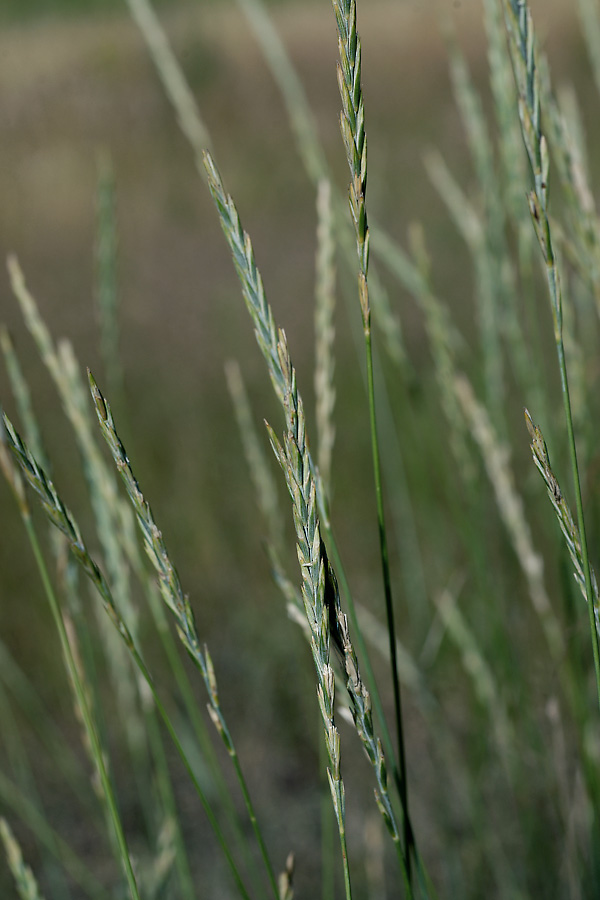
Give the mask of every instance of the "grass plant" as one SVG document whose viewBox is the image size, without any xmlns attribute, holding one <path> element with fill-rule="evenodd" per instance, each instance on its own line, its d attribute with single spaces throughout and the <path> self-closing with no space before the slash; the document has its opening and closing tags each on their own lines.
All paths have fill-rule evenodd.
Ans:
<svg viewBox="0 0 600 900">
<path fill-rule="evenodd" d="M 251 238 L 217 167 L 213 138 L 165 30 L 148 0 L 126 0 L 220 220 L 277 404 L 255 397 L 241 365 L 223 348 L 227 381 L 253 499 L 259 511 L 239 532 L 266 548 L 258 562 L 284 599 L 278 607 L 229 596 L 223 617 L 257 618 L 265 646 L 278 646 L 296 697 L 270 719 L 267 706 L 285 678 L 269 668 L 237 683 L 239 706 L 232 701 L 225 661 L 234 652 L 210 635 L 214 658 L 201 636 L 211 598 L 202 577 L 185 593 L 172 552 L 133 470 L 143 465 L 143 442 L 128 455 L 121 437 L 127 427 L 126 335 L 120 328 L 115 170 L 107 155 L 99 156 L 95 276 L 106 398 L 88 368 L 88 384 L 69 341 L 53 339 L 14 255 L 7 260 L 11 289 L 75 438 L 90 515 L 71 513 L 45 445 L 47 427 L 11 334 L 2 326 L 0 344 L 21 429 L 4 412 L 0 425 L 0 466 L 21 518 L 55 628 L 66 677 L 70 733 L 52 718 L 17 652 L 0 641 L 0 837 L 18 898 L 184 900 L 202 896 L 290 899 L 295 896 L 428 900 L 439 897 L 588 898 L 600 895 L 600 603 L 597 580 L 597 373 L 600 297 L 600 226 L 594 198 L 593 156 L 586 148 L 586 113 L 570 88 L 554 93 L 550 65 L 537 46 L 528 0 L 483 0 L 490 91 L 486 102 L 455 27 L 444 24 L 451 84 L 472 176 L 455 170 L 443 148 L 424 148 L 423 166 L 445 209 L 468 276 L 458 286 L 441 280 L 426 211 L 409 229 L 406 249 L 377 216 L 377 194 L 367 216 L 367 146 L 359 17 L 369 13 L 357 0 L 333 0 L 329 25 L 338 38 L 342 146 L 349 172 L 348 204 L 294 63 L 263 0 L 237 0 L 283 99 L 316 212 L 313 366 L 314 404 L 303 401 L 302 335 L 280 327 L 280 306 L 269 301 Z M 290 758 L 303 746 L 302 790 L 309 826 L 305 836 L 284 802 L 268 804 L 271 774 L 276 775 L 274 724 L 287 738 Z M 64 830 L 41 777 L 47 766 L 62 782 L 94 850 Z M 600 17 L 591 0 L 579 0 L 593 77 L 600 71 Z M 540 319 L 548 299 L 559 377 L 554 379 Z M 552 519 L 525 449 L 526 432 L 555 515 Z M 210 546 L 223 575 L 240 548 Z M 363 505 L 369 456 L 374 475 L 370 507 L 353 513 L 350 498 Z M 350 369 L 342 311 L 358 339 Z M 298 658 L 289 626 L 299 626 L 310 653 Z M 409 339 L 408 310 L 421 331 L 423 352 Z M 566 457 L 572 476 L 573 505 L 564 489 Z M 311 736 L 301 692 L 319 727 Z M 351 463 L 351 482 L 340 484 L 338 471 Z M 246 734 L 235 720 L 241 709 L 251 724 Z M 254 417 L 269 408 L 266 430 Z M 348 548 L 349 523 L 360 531 Z"/>
</svg>

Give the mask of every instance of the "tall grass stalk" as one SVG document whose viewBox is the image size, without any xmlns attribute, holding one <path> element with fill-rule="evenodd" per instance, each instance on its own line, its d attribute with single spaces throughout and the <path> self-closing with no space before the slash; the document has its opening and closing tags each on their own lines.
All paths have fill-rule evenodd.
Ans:
<svg viewBox="0 0 600 900">
<path fill-rule="evenodd" d="M 232 198 L 225 192 L 220 176 L 212 158 L 206 153 L 205 162 L 211 193 L 220 216 L 222 228 L 232 251 L 234 263 L 242 286 L 245 302 L 254 324 L 257 341 L 266 361 L 271 380 L 284 409 L 288 431 L 282 448 L 273 431 L 269 429 L 271 440 L 286 477 L 294 505 L 296 526 L 303 579 L 309 578 L 302 594 L 310 628 L 312 645 L 323 601 L 319 596 L 319 583 L 315 572 L 306 573 L 301 560 L 311 559 L 310 567 L 317 565 L 316 544 L 318 538 L 321 557 L 327 559 L 326 547 L 321 540 L 317 510 L 313 503 L 318 496 L 313 463 L 305 436 L 303 406 L 296 389 L 295 374 L 291 366 L 285 336 L 281 331 L 277 333 L 273 313 L 266 299 L 261 276 L 256 264 L 250 238 L 243 230 Z M 358 674 L 358 663 L 350 640 L 346 618 L 341 612 L 336 576 L 327 563 L 329 623 L 346 675 L 346 682 L 356 729 L 370 760 L 378 787 L 376 795 L 378 806 L 396 846 L 398 860 L 410 897 L 412 893 L 405 857 L 387 785 L 387 774 L 381 743 L 374 733 L 369 692 Z M 333 691 L 333 675 L 318 662 L 324 655 L 324 646 L 319 645 L 313 651 L 323 697 L 321 708 L 326 730 L 328 752 L 338 752 L 328 691 Z M 345 830 L 341 813 L 343 809 L 343 788 L 337 770 L 340 762 L 334 757 L 332 763 L 334 780 L 332 790 L 340 834 L 347 892 L 351 889 L 345 851 Z M 303 530 L 308 527 L 313 546 Z M 420 865 L 420 877 L 425 877 Z M 312 595 L 312 604 L 306 599 Z"/>
<path fill-rule="evenodd" d="M 302 160 L 315 187 L 326 172 L 321 164 L 324 156 L 302 86 L 260 0 L 240 0 L 283 94 L 301 151 Z M 179 123 L 192 148 L 196 162 L 203 151 L 202 135 L 206 128 L 187 84 L 185 91 L 171 91 L 167 86 L 170 68 L 177 67 L 177 81 L 186 80 L 165 34 L 147 0 L 134 0 L 143 12 L 138 22 L 168 96 L 176 112 Z M 353 600 L 329 519 L 327 507 L 319 490 L 322 525 L 338 574 L 367 681 L 396 783 L 400 792 L 402 783 L 381 699 L 365 643 L 360 631 Z M 372 270 L 370 294 L 390 358 L 398 365 L 405 359 L 398 319 L 392 314 L 386 301 L 386 296 Z M 254 292 L 256 308 L 262 311 L 263 318 L 255 333 L 268 363 L 269 332 L 272 351 L 276 344 L 275 333 L 266 313 L 262 284 L 253 273 L 248 284 L 242 280 L 245 294 Z M 342 209 L 345 205 L 335 192 L 333 202 L 338 240 L 347 260 L 355 259 L 351 229 Z M 244 257 L 244 236 L 238 227 L 233 253 L 236 264 Z M 404 271 L 410 285 L 419 279 L 410 260 L 404 255 Z M 216 182 L 209 163 L 200 170 L 203 176 L 208 170 L 208 181 L 213 197 Z M 276 393 L 281 400 L 277 377 L 268 367 Z M 228 204 L 221 186 L 222 210 Z M 153 35 L 158 28 L 161 37 L 155 41 Z M 168 53 L 156 52 L 162 46 L 168 48 Z M 392 243 L 398 256 L 403 252 Z M 227 212 L 226 219 L 232 223 L 231 214 Z M 276 574 L 281 583 L 281 571 Z M 210 145 L 208 134 L 206 144 Z"/>
<path fill-rule="evenodd" d="M 296 530 L 298 558 L 302 575 L 302 597 L 309 626 L 311 650 L 317 673 L 317 693 L 325 734 L 325 741 L 329 763 L 328 778 L 339 833 L 346 899 L 351 900 L 352 895 L 345 826 L 345 790 L 341 772 L 341 758 L 340 739 L 334 718 L 335 677 L 330 662 L 330 644 L 336 616 L 336 587 L 320 535 L 317 508 L 316 486 L 312 476 L 312 465 L 308 454 L 303 406 L 296 389 L 296 377 L 288 356 L 285 336 L 280 332 L 278 346 L 280 365 L 286 389 L 284 397 L 287 430 L 282 447 L 273 430 L 268 429 L 272 445 L 284 473 L 293 503 L 294 521 Z"/>
<path fill-rule="evenodd" d="M 562 316 L 562 301 L 559 268 L 554 249 L 548 207 L 549 152 L 541 124 L 540 85 L 537 72 L 535 40 L 532 18 L 526 0 L 504 0 L 504 11 L 519 98 L 519 109 L 523 137 L 534 178 L 534 190 L 529 193 L 530 212 L 545 264 L 551 305 L 568 439 L 568 443 L 574 487 L 584 575 L 598 699 L 600 706 L 600 642 L 595 623 L 592 581 L 584 519 L 582 497 L 563 339 Z"/>
<path fill-rule="evenodd" d="M 366 207 L 367 165 L 367 143 L 364 120 L 365 116 L 361 80 L 361 45 L 357 30 L 355 0 L 333 0 L 339 39 L 338 83 L 342 102 L 340 121 L 350 172 L 349 204 L 356 237 L 359 267 L 358 290 L 365 342 L 370 424 L 381 560 L 390 648 L 391 675 L 393 684 L 397 747 L 400 781 L 400 793 L 404 823 L 404 850 L 406 858 L 408 883 L 412 883 L 411 860 L 415 851 L 414 836 L 409 814 L 407 774 L 402 717 L 400 685 L 396 652 L 395 621 L 383 496 L 383 489 L 376 416 L 370 305 L 368 285 L 369 243 L 370 239 Z"/>
</svg>

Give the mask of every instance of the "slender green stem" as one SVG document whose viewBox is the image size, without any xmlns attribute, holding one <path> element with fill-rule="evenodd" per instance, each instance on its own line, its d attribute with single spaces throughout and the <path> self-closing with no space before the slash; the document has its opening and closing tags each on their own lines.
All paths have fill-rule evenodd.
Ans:
<svg viewBox="0 0 600 900">
<path fill-rule="evenodd" d="M 54 592 L 40 546 L 30 516 L 23 519 L 32 548 L 58 633 L 67 669 L 73 686 L 97 767 L 120 855 L 130 894 L 133 900 L 140 900 L 138 889 L 115 797 L 105 764 L 103 752 L 69 642 L 58 600 Z"/>
<path fill-rule="evenodd" d="M 164 609 L 145 570 L 141 566 L 140 573 L 154 622 L 182 699 L 186 713 L 200 748 L 208 765 L 212 781 L 217 790 L 231 829 L 236 839 L 239 849 L 242 854 L 253 884 L 256 890 L 258 883 L 258 875 L 255 861 L 249 850 L 247 838 L 243 833 L 240 819 L 225 780 L 205 723 L 200 713 L 190 681 L 167 621 Z"/>
<path fill-rule="evenodd" d="M 322 900 L 330 900 L 334 897 L 335 889 L 335 871 L 333 863 L 334 857 L 334 828 L 330 798 L 326 775 L 327 759 L 325 743 L 319 739 L 319 755 L 321 779 L 320 788 L 322 797 L 321 802 L 321 892 Z"/>
<path fill-rule="evenodd" d="M 150 745 L 156 768 L 156 778 L 158 790 L 166 814 L 173 823 L 175 856 L 182 900 L 195 900 L 194 884 L 190 868 L 188 856 L 177 811 L 176 803 L 167 760 L 154 707 L 147 711 L 145 721 Z"/>
<path fill-rule="evenodd" d="M 179 755 L 196 791 L 204 809 L 206 815 L 229 865 L 237 887 L 241 896 L 246 900 L 250 900 L 250 896 L 242 880 L 236 864 L 230 851 L 225 837 L 199 781 L 195 774 L 168 714 L 157 692 L 149 671 L 137 649 L 133 645 L 130 649 L 132 657 L 135 663 L 151 691 L 156 708 Z"/>
<path fill-rule="evenodd" d="M 369 412 L 381 559 L 390 650 L 391 677 L 393 685 L 400 782 L 399 788 L 403 818 L 405 864 L 409 887 L 411 883 L 411 854 L 415 853 L 414 839 L 409 817 L 404 740 L 401 713 L 400 685 L 398 674 L 393 607 L 387 536 L 384 510 L 380 458 L 376 422 L 371 331 L 371 311 L 367 275 L 368 271 L 370 235 L 367 218 L 366 198 L 367 178 L 367 146 L 364 105 L 361 83 L 361 42 L 357 32 L 356 7 L 354 0 L 332 0 L 338 29 L 340 62 L 338 66 L 338 82 L 342 104 L 340 123 L 350 172 L 349 203 L 355 234 L 358 259 L 358 292 L 364 331 L 368 385 Z"/>
<path fill-rule="evenodd" d="M 570 459 L 575 492 L 576 507 L 581 546 L 592 645 L 598 700 L 600 707 L 600 645 L 594 610 L 594 597 L 586 534 L 577 456 L 568 383 L 566 363 L 562 335 L 560 340 L 557 344 L 558 359 L 560 369 L 563 399 L 567 428 Z"/>
<path fill-rule="evenodd" d="M 563 339 L 562 310 L 562 299 L 558 264 L 554 249 L 549 210 L 549 152 L 546 138 L 542 131 L 541 88 L 538 70 L 535 37 L 531 13 L 526 0 L 504 0 L 504 14 L 515 78 L 519 95 L 519 110 L 522 134 L 534 179 L 534 188 L 528 196 L 532 220 L 544 260 L 550 298 L 568 437 L 569 452 L 576 499 L 576 506 L 592 644 L 597 692 L 600 706 L 600 646 L 594 611 L 594 598 L 583 511 L 583 507 Z"/>
<path fill-rule="evenodd" d="M 247 812 L 257 841 L 273 893 L 276 900 L 279 895 L 279 891 L 275 874 L 270 859 L 267 847 L 262 834 L 262 831 L 258 822 L 245 777 L 243 773 L 237 751 L 232 752 L 232 762 L 239 782 Z"/>
<path fill-rule="evenodd" d="M 403 813 L 405 859 L 409 884 L 411 880 L 411 855 L 415 850 L 413 833 L 409 815 L 405 745 L 403 731 L 400 685 L 398 671 L 395 624 L 384 508 L 379 447 L 376 420 L 371 332 L 365 328 L 370 425 L 380 547 L 391 663 L 399 770 L 399 790 Z"/>
</svg>

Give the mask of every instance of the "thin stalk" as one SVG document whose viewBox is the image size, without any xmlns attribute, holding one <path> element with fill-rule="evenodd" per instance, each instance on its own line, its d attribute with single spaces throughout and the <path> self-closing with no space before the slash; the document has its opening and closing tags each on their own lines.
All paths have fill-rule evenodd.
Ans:
<svg viewBox="0 0 600 900">
<path fill-rule="evenodd" d="M 377 432 L 371 332 L 371 312 L 367 279 L 369 255 L 369 233 L 366 206 L 367 164 L 367 143 L 365 130 L 364 107 L 361 83 L 361 45 L 356 26 L 356 3 L 352 0 L 332 0 L 338 29 L 340 61 L 338 65 L 338 82 L 342 104 L 340 122 L 350 173 L 349 204 L 355 231 L 359 266 L 358 289 L 365 341 L 370 425 L 381 561 L 390 649 L 391 676 L 393 685 L 398 759 L 400 778 L 400 796 L 403 814 L 404 848 L 408 880 L 411 885 L 411 854 L 415 853 L 414 837 L 409 817 L 405 751 L 402 718 L 400 686 L 397 663 L 393 602 L 378 438 Z"/>
<path fill-rule="evenodd" d="M 333 863 L 334 855 L 334 829 L 331 805 L 327 795 L 327 779 L 325 774 L 327 764 L 325 743 L 319 739 L 319 750 L 320 772 L 322 772 L 320 789 L 322 793 L 321 808 L 321 894 L 322 900 L 331 900 L 335 894 L 335 871 Z"/>
<path fill-rule="evenodd" d="M 347 625 L 340 609 L 339 596 L 335 575 L 329 563 L 320 532 L 317 502 L 317 492 L 308 447 L 303 403 L 297 389 L 296 374 L 290 359 L 285 334 L 280 329 L 277 350 L 285 410 L 286 428 L 282 445 L 271 427 L 267 425 L 272 448 L 284 473 L 292 502 L 297 542 L 297 551 L 302 577 L 302 599 L 309 628 L 310 644 L 317 675 L 317 693 L 324 731 L 329 764 L 327 771 L 333 806 L 337 820 L 344 876 L 346 900 L 352 899 L 345 827 L 345 789 L 341 771 L 341 755 L 340 738 L 334 716 L 335 679 L 330 660 L 330 649 L 333 645 L 341 658 L 345 660 L 347 647 L 342 630 L 342 623 L 347 633 Z M 352 671 L 345 665 L 348 691 L 354 691 L 353 717 L 360 736 L 359 705 L 366 698 L 358 673 L 358 666 L 354 656 Z M 376 760 L 382 795 L 387 786 L 381 748 L 378 744 L 379 756 Z M 373 737 L 369 702 L 368 713 L 371 739 Z M 390 815 L 390 830 L 396 832 Z"/>
<path fill-rule="evenodd" d="M 224 778 L 207 729 L 196 702 L 191 683 L 179 653 L 162 605 L 155 591 L 155 586 L 146 575 L 145 571 L 141 568 L 140 573 L 153 619 L 183 702 L 188 719 L 209 768 L 212 784 L 216 787 L 231 829 L 234 835 L 247 867 L 255 890 L 258 882 L 256 863 L 249 850 L 247 839 L 243 834 L 239 816 Z"/>
<path fill-rule="evenodd" d="M 591 571 L 587 542 L 577 456 L 570 399 L 565 356 L 562 336 L 557 345 L 557 349 L 561 380 L 564 410 L 566 419 L 570 460 L 574 485 L 577 517 L 580 536 L 588 612 L 592 642 L 592 646 L 598 699 L 600 707 L 600 643 L 595 620 Z"/>
<path fill-rule="evenodd" d="M 149 741 L 156 768 L 156 778 L 158 790 L 166 814 L 174 824 L 174 839 L 176 863 L 182 900 L 195 900 L 194 884 L 190 868 L 188 856 L 177 811 L 176 803 L 167 760 L 154 708 L 149 708 L 145 717 Z"/>
<path fill-rule="evenodd" d="M 150 689 L 156 708 L 179 755 L 197 793 L 212 828 L 230 867 L 234 879 L 241 896 L 246 900 L 250 900 L 250 896 L 242 880 L 223 833 L 204 792 L 195 774 L 168 714 L 156 690 L 153 680 L 147 667 L 136 648 L 133 645 L 130 649 L 132 657 L 136 665 Z"/>
<path fill-rule="evenodd" d="M 59 603 L 54 591 L 37 537 L 30 516 L 24 516 L 23 520 L 59 636 L 65 662 L 76 696 L 97 768 L 120 855 L 130 894 L 133 900 L 140 900 L 138 889 L 115 797 L 105 764 L 103 752 L 68 638 Z"/>
<path fill-rule="evenodd" d="M 409 881 L 411 877 L 411 855 L 414 851 L 414 837 L 409 816 L 406 759 L 403 731 L 400 684 L 398 671 L 396 637 L 394 613 L 384 508 L 380 458 L 376 418 L 371 333 L 365 330 L 365 336 L 368 388 L 371 440 L 377 507 L 378 528 L 387 620 L 393 688 L 399 773 L 399 788 L 404 820 L 404 840 L 406 864 Z"/>
<path fill-rule="evenodd" d="M 594 616 L 592 579 L 587 544 L 578 464 L 563 340 L 562 313 L 562 300 L 558 262 L 554 251 L 548 207 L 549 150 L 541 125 L 540 81 L 537 65 L 535 38 L 531 13 L 525 0 L 504 0 L 504 11 L 511 55 L 519 97 L 519 111 L 523 138 L 534 178 L 534 188 L 529 195 L 529 205 L 534 227 L 544 259 L 553 318 L 554 331 L 567 429 L 569 453 L 574 487 L 593 655 L 598 701 L 600 707 L 600 644 Z"/>
</svg>

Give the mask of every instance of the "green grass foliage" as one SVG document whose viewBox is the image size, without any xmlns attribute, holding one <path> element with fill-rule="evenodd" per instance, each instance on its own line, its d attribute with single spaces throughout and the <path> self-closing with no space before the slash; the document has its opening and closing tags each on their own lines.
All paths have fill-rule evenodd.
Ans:
<svg viewBox="0 0 600 900">
<path fill-rule="evenodd" d="M 238 589 L 215 611 L 206 641 L 205 578 L 187 586 L 177 570 L 177 549 L 155 516 L 130 443 L 125 360 L 121 358 L 115 174 L 107 153 L 98 165 L 96 268 L 101 363 L 85 376 L 69 341 L 52 337 L 16 257 L 7 260 L 11 289 L 77 443 L 87 495 L 79 523 L 55 478 L 27 378 L 7 329 L 0 336 L 16 417 L 2 416 L 0 466 L 15 500 L 1 516 L 28 541 L 39 579 L 39 596 L 21 595 L 14 584 L 2 597 L 29 618 L 45 596 L 62 661 L 62 709 L 50 713 L 20 649 L 0 640 L 0 832 L 8 865 L 0 890 L 26 898 L 313 898 L 590 898 L 600 896 L 600 606 L 596 576 L 598 524 L 600 233 L 582 113 L 573 91 L 557 91 L 526 0 L 482 0 L 489 80 L 483 95 L 473 78 L 452 18 L 440 13 L 455 104 L 471 171 L 467 186 L 438 149 L 424 149 L 424 166 L 456 245 L 462 242 L 474 304 L 466 317 L 451 306 L 452 285 L 439 284 L 435 247 L 423 222 L 412 222 L 404 247 L 382 224 L 367 198 L 369 105 L 362 88 L 361 16 L 369 17 L 368 3 L 333 0 L 330 23 L 336 34 L 341 136 L 338 159 L 331 164 L 301 81 L 262 0 L 237 0 L 286 108 L 307 192 L 313 192 L 317 221 L 312 335 L 287 334 L 215 154 L 208 124 L 149 0 L 126 0 L 201 177 L 208 189 L 242 289 L 238 317 L 248 315 L 274 395 L 267 400 L 246 386 L 243 365 L 230 359 L 224 369 L 232 407 L 218 413 L 238 423 L 233 463 L 252 497 L 227 496 L 270 584 L 266 600 L 252 597 L 255 581 L 238 570 Z M 600 72 L 600 8 L 591 0 L 578 0 L 592 73 Z M 260 639 L 257 649 L 232 647 L 229 623 L 238 615 Z M 233 531 L 229 544 L 211 549 L 224 578 L 238 554 Z M 419 322 L 427 347 L 417 354 L 404 323 L 408 313 Z M 314 345 L 313 377 L 292 361 L 299 345 Z M 352 333 L 355 349 L 339 346 L 336 335 Z"/>
</svg>

